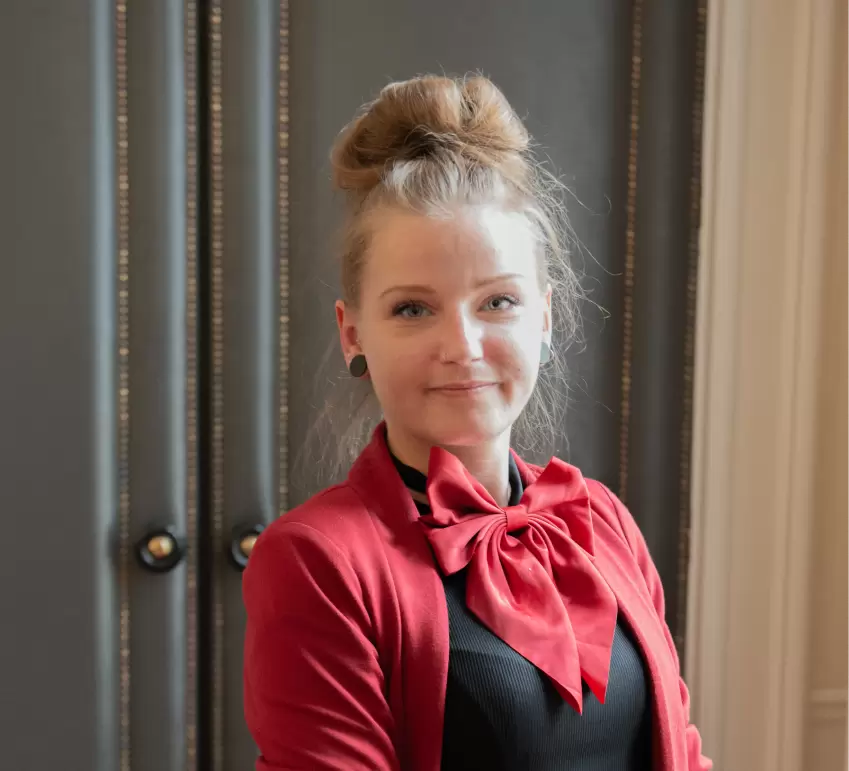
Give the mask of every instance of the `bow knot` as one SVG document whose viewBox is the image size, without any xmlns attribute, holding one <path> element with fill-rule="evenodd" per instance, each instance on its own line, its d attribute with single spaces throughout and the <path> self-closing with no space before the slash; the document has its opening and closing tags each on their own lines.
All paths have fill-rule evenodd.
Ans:
<svg viewBox="0 0 849 771">
<path fill-rule="evenodd" d="M 587 485 L 578 469 L 554 458 L 534 483 L 527 486 L 518 504 L 502 509 L 456 457 L 438 447 L 431 451 L 427 487 L 431 514 L 420 518 L 441 569 L 449 575 L 468 567 L 466 603 L 470 611 L 497 636 L 549 676 L 559 693 L 580 713 L 583 705 L 583 681 L 600 701 L 604 701 L 618 610 L 615 596 L 595 566 L 592 518 Z"/>
<path fill-rule="evenodd" d="M 507 533 L 512 534 L 524 528 L 528 527 L 529 523 L 529 516 L 527 510 L 521 506 L 510 506 L 505 511 Z"/>
</svg>

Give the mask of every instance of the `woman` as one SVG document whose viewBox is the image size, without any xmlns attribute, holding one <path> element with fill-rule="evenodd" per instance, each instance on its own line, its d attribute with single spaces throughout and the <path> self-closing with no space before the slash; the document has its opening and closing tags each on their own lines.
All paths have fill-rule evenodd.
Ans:
<svg viewBox="0 0 849 771">
<path fill-rule="evenodd" d="M 524 463 L 510 447 L 522 420 L 528 436 L 552 420 L 538 380 L 559 363 L 550 350 L 554 328 L 575 332 L 577 284 L 562 247 L 562 219 L 553 184 L 531 157 L 527 132 L 500 92 L 488 80 L 424 77 L 388 86 L 339 136 L 332 156 L 336 184 L 350 200 L 342 259 L 343 298 L 335 307 L 342 348 L 351 374 L 372 388 L 383 418 L 343 483 L 326 490 L 278 520 L 260 536 L 243 579 L 246 606 L 245 703 L 247 722 L 260 749 L 260 771 L 406 771 L 604 769 L 709 769 L 696 729 L 689 724 L 688 695 L 664 616 L 662 585 L 632 516 L 608 489 L 555 458 L 543 470 Z"/>
</svg>

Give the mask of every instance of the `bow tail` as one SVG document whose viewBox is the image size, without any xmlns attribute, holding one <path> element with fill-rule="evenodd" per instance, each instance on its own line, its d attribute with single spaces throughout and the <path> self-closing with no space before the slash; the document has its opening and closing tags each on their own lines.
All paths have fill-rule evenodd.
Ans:
<svg viewBox="0 0 849 771">
<path fill-rule="evenodd" d="M 468 608 L 482 624 L 520 655 L 548 676 L 557 691 L 578 713 L 582 713 L 583 699 L 580 653 L 576 634 L 566 609 L 553 583 L 548 581 L 543 569 L 537 562 L 530 563 L 520 560 L 514 563 L 502 553 L 500 561 L 487 560 L 485 554 L 480 554 L 469 566 L 466 602 Z"/>
<path fill-rule="evenodd" d="M 615 595 L 588 555 L 573 542 L 565 540 L 558 552 L 559 558 L 554 568 L 554 578 L 575 633 L 582 678 L 599 701 L 604 703 L 608 684 L 611 656 L 618 617 L 618 605 Z"/>
</svg>

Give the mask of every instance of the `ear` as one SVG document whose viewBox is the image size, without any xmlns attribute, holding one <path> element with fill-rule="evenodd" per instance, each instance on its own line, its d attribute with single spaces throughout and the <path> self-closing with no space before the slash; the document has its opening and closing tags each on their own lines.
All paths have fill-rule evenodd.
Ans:
<svg viewBox="0 0 849 771">
<path fill-rule="evenodd" d="M 362 352 L 359 342 L 359 338 L 356 321 L 356 315 L 353 309 L 347 306 L 342 300 L 338 300 L 335 305 L 337 322 L 340 338 L 340 343 L 342 351 L 346 364 L 350 364 L 351 359 Z"/>
<path fill-rule="evenodd" d="M 553 291 L 551 285 L 549 284 L 546 289 L 544 297 L 543 335 L 543 339 L 550 347 L 552 340 L 552 329 L 553 325 L 552 320 L 552 293 Z"/>
</svg>

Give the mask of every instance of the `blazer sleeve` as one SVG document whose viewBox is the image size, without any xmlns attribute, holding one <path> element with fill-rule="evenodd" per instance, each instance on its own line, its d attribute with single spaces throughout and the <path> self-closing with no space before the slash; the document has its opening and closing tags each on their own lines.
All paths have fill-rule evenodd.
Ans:
<svg viewBox="0 0 849 771">
<path fill-rule="evenodd" d="M 399 766 L 393 743 L 393 719 L 385 696 L 383 676 L 358 578 L 342 553 L 326 536 L 305 524 L 277 522 L 258 539 L 243 577 L 243 595 L 247 613 L 244 664 L 244 701 L 246 721 L 260 752 L 256 771 L 329 771 L 343 768 L 352 771 L 397 771 Z"/>
<path fill-rule="evenodd" d="M 680 673 L 680 664 L 673 638 L 665 619 L 665 598 L 660 577 L 649 551 L 643 535 L 629 510 L 612 491 L 604 487 L 605 493 L 608 495 L 619 520 L 628 543 L 644 578 L 658 616 L 663 626 L 668 646 L 676 668 Z M 710 771 L 713 767 L 713 762 L 702 754 L 702 742 L 697 727 L 690 722 L 690 701 L 689 690 L 679 673 L 679 687 L 686 726 L 686 738 L 688 765 L 688 771 Z"/>
</svg>

